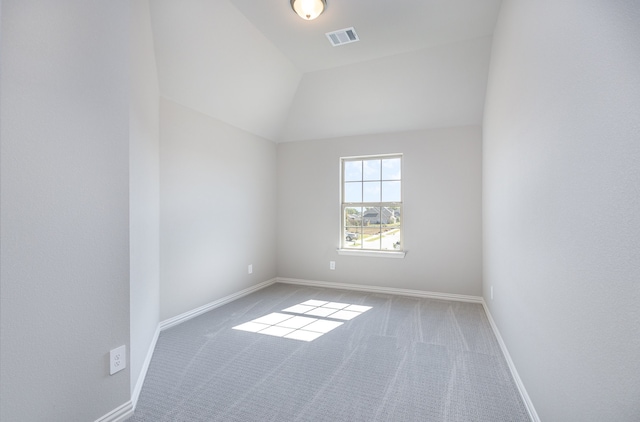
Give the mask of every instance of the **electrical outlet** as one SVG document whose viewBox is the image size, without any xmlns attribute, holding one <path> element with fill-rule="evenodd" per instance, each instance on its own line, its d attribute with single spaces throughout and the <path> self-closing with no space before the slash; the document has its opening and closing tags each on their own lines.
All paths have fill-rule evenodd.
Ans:
<svg viewBox="0 0 640 422">
<path fill-rule="evenodd" d="M 330 261 L 330 265 L 329 266 L 330 270 L 335 270 L 335 261 Z"/>
<path fill-rule="evenodd" d="M 110 351 L 110 375 L 114 374 L 125 368 L 126 368 L 126 345 L 124 345 Z"/>
<path fill-rule="evenodd" d="M 252 274 L 253 270 L 252 264 L 249 264 L 248 267 L 248 274 Z"/>
</svg>

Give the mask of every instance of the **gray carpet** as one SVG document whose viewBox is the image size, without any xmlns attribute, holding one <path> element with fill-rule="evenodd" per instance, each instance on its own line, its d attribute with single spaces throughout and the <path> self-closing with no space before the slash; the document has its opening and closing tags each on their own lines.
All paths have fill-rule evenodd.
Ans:
<svg viewBox="0 0 640 422">
<path fill-rule="evenodd" d="M 277 421 L 367 421 L 462 421 L 513 422 L 530 420 L 481 305 L 475 304 L 279 284 L 275 284 L 161 333 L 145 381 L 132 422 L 195 421 Z M 273 313 L 284 314 L 292 327 L 305 324 L 309 314 L 282 311 L 311 299 L 331 303 L 323 306 L 342 308 L 343 313 L 324 316 L 310 316 L 322 322 L 307 325 L 307 329 L 319 337 L 310 342 L 232 328 Z M 269 327 L 264 331 L 295 336 L 304 334 L 304 326 L 298 330 Z M 369 310 L 346 317 L 349 304 L 370 306 Z M 343 323 L 322 335 L 313 326 Z M 352 307 L 359 312 L 366 308 Z"/>
</svg>

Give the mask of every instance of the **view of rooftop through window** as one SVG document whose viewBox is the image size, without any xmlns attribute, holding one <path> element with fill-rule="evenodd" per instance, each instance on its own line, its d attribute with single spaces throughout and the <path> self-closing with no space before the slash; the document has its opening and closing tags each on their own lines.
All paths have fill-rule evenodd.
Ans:
<svg viewBox="0 0 640 422">
<path fill-rule="evenodd" d="M 346 249 L 381 250 L 402 250 L 402 179 L 401 175 L 402 155 L 396 154 L 387 156 L 342 158 L 342 218 L 341 227 L 342 231 L 341 248 Z"/>
<path fill-rule="evenodd" d="M 272 313 L 243 324 L 233 327 L 233 329 L 310 342 L 340 326 L 346 321 L 350 320 L 371 309 L 371 307 L 344 303 L 313 300 L 307 301 L 285 309 L 278 313 Z"/>
</svg>

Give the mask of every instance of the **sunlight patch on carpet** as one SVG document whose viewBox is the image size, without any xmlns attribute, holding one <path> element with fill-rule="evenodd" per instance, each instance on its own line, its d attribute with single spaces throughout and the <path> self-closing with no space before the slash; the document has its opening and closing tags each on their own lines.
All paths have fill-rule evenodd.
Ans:
<svg viewBox="0 0 640 422">
<path fill-rule="evenodd" d="M 340 326 L 346 321 L 350 320 L 371 309 L 372 307 L 345 303 L 308 300 L 304 302 L 285 309 L 279 312 L 269 314 L 231 328 L 238 330 L 310 342 Z"/>
</svg>

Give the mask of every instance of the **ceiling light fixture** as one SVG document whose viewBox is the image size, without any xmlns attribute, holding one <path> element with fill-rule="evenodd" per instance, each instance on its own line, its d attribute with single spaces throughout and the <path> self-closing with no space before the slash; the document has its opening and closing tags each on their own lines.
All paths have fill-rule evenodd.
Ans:
<svg viewBox="0 0 640 422">
<path fill-rule="evenodd" d="M 326 7 L 326 0 L 290 0 L 291 7 L 300 17 L 306 20 L 311 20 L 315 19 L 323 13 Z"/>
</svg>

